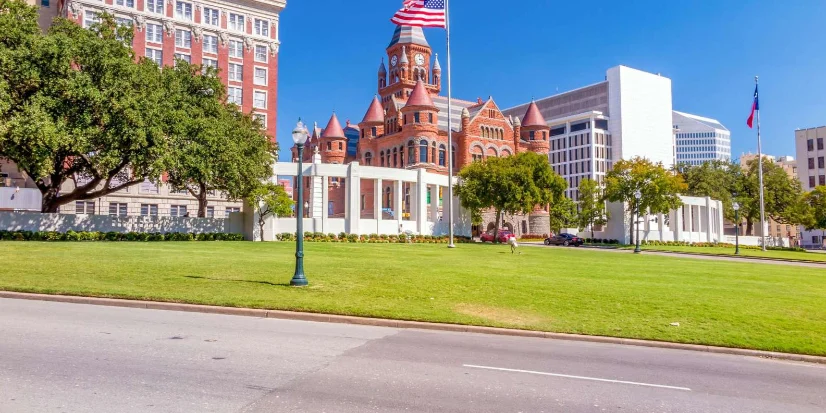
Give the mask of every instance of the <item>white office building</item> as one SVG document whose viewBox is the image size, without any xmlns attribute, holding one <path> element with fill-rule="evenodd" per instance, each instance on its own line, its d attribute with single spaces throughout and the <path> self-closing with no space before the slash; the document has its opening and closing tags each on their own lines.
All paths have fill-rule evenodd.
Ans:
<svg viewBox="0 0 826 413">
<path fill-rule="evenodd" d="M 586 177 L 602 183 L 605 175 L 617 160 L 643 157 L 662 164 L 667 168 L 673 166 L 675 161 L 672 110 L 671 80 L 662 76 L 622 66 L 608 69 L 604 81 L 567 92 L 536 100 L 537 106 L 551 128 L 551 140 L 550 161 L 555 171 L 568 181 L 567 196 L 574 200 L 578 200 L 578 186 Z M 504 110 L 506 116 L 520 116 L 524 114 L 529 103 Z"/>
<path fill-rule="evenodd" d="M 797 176 L 804 191 L 810 191 L 819 186 L 826 186 L 826 126 L 805 129 L 799 129 L 795 131 L 795 138 L 797 161 Z M 809 248 L 826 248 L 826 230 L 816 230 L 814 231 L 802 231 L 800 238 L 802 246 Z"/>
<path fill-rule="evenodd" d="M 718 160 L 727 161 L 731 160 L 731 140 L 730 131 L 717 120 L 681 112 L 673 111 L 673 126 L 675 134 L 676 164 L 699 165 L 708 161 Z"/>
</svg>

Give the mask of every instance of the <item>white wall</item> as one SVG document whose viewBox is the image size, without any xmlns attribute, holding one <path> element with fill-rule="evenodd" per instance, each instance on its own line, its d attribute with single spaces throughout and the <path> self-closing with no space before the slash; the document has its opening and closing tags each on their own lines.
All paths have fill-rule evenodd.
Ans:
<svg viewBox="0 0 826 413">
<path fill-rule="evenodd" d="M 12 231 L 49 231 L 66 232 L 70 230 L 76 231 L 125 232 L 150 232 L 170 233 L 174 232 L 189 233 L 243 233 L 243 218 L 241 213 L 232 213 L 229 218 L 199 218 L 138 216 L 118 217 L 103 215 L 47 214 L 32 212 L 0 212 L 0 229 Z"/>
<path fill-rule="evenodd" d="M 613 139 L 613 147 L 614 161 L 632 158 L 636 156 L 647 158 L 654 162 L 662 162 L 667 169 L 673 166 L 673 139 L 671 79 L 623 66 L 618 66 L 607 70 L 607 76 L 609 83 L 609 111 L 610 115 L 609 130 Z"/>
<path fill-rule="evenodd" d="M 42 203 L 42 197 L 41 193 L 38 189 L 11 187 L 0 187 L 0 210 L 13 210 L 40 211 Z"/>
</svg>

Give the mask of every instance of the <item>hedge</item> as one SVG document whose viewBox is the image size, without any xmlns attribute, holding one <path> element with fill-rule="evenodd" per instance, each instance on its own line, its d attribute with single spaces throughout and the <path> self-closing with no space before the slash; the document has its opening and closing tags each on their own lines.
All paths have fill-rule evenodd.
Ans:
<svg viewBox="0 0 826 413">
<path fill-rule="evenodd" d="M 381 235 L 377 234 L 359 235 L 342 233 L 338 234 L 331 234 L 305 232 L 303 238 L 305 242 L 355 243 L 423 243 L 444 244 L 448 244 L 448 236 L 412 235 L 409 236 L 405 234 L 395 235 Z M 293 233 L 282 233 L 277 235 L 278 241 L 295 241 L 297 236 Z M 470 238 L 455 236 L 454 241 L 458 243 L 467 243 L 472 242 Z"/>
<path fill-rule="evenodd" d="M 736 248 L 735 244 L 714 242 L 697 242 L 693 243 L 682 241 L 651 241 L 643 240 L 640 245 L 661 246 L 679 246 L 703 248 L 717 247 L 726 248 Z M 789 247 L 767 246 L 766 250 L 780 251 L 806 252 L 805 249 L 797 247 Z M 738 248 L 750 250 L 762 250 L 761 246 L 740 245 Z"/>
<path fill-rule="evenodd" d="M 0 230 L 0 241 L 126 241 L 139 241 L 146 242 L 169 241 L 243 241 L 245 237 L 241 234 L 213 233 L 201 233 L 197 234 L 189 233 L 147 233 L 129 232 L 125 233 L 117 232 L 94 232 L 82 231 L 78 232 L 70 230 L 64 233 L 52 231 L 10 231 Z"/>
</svg>

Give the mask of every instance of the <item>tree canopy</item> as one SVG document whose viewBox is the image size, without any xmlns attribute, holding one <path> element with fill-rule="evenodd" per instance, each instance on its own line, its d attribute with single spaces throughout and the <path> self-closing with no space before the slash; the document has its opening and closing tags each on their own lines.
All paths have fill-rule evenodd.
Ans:
<svg viewBox="0 0 826 413">
<path fill-rule="evenodd" d="M 272 183 L 267 183 L 259 185 L 252 189 L 248 196 L 248 200 L 253 206 L 258 216 L 259 232 L 261 241 L 264 241 L 264 227 L 266 222 L 266 218 L 270 216 L 287 216 L 291 214 L 294 203 L 292 199 L 286 192 L 282 186 Z"/>
<path fill-rule="evenodd" d="M 591 229 L 591 238 L 594 238 L 594 226 L 599 225 L 605 225 L 608 218 L 605 205 L 602 194 L 602 189 L 596 181 L 587 178 L 580 182 L 579 191 L 579 200 L 578 198 L 579 210 L 577 223 L 580 230 Z"/>
<path fill-rule="evenodd" d="M 804 203 L 808 208 L 809 214 L 803 223 L 807 229 L 812 230 L 817 229 L 826 230 L 826 186 L 817 186 L 810 192 L 804 195 Z"/>
<path fill-rule="evenodd" d="M 634 232 L 633 228 L 634 216 L 643 211 L 647 211 L 653 214 L 666 213 L 682 205 L 679 195 L 687 189 L 686 185 L 680 175 L 664 168 L 661 163 L 654 164 L 648 159 L 637 157 L 630 160 L 621 160 L 614 164 L 613 169 L 606 174 L 604 195 L 605 199 L 611 202 L 623 202 L 630 224 L 630 239 L 633 244 Z M 635 197 L 635 191 L 640 191 L 641 197 L 638 202 Z"/>
<path fill-rule="evenodd" d="M 555 232 L 559 233 L 563 228 L 570 228 L 578 225 L 579 217 L 577 211 L 577 206 L 575 202 L 569 198 L 562 196 L 555 200 L 551 205 L 549 209 L 549 214 L 550 228 L 551 232 Z"/>
<path fill-rule="evenodd" d="M 530 152 L 524 152 L 513 156 L 498 158 L 489 158 L 483 161 L 471 163 L 461 170 L 458 175 L 460 180 L 454 189 L 463 207 L 469 210 L 477 223 L 481 220 L 481 210 L 494 209 L 496 216 L 496 225 L 495 230 L 497 234 L 502 214 L 527 214 L 536 207 L 550 204 L 563 193 L 566 187 L 565 181 L 553 172 L 545 156 Z"/>
</svg>

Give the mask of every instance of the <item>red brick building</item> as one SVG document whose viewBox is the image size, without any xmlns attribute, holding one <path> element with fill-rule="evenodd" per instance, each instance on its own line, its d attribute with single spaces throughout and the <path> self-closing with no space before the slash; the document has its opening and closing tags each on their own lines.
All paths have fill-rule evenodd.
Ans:
<svg viewBox="0 0 826 413">
<path fill-rule="evenodd" d="M 347 139 L 338 119 L 334 113 L 323 131 L 315 127 L 308 142 L 303 161 L 311 162 L 317 148 L 322 162 L 342 164 L 357 161 L 362 165 L 409 169 L 422 168 L 435 173 L 448 174 L 448 100 L 440 94 L 442 87 L 442 70 L 437 56 L 433 52 L 420 28 L 404 26 L 396 28 L 390 45 L 386 48 L 388 68 L 383 58 L 377 74 L 377 92 L 358 127 L 359 135 L 357 152 L 351 155 L 347 154 Z M 505 116 L 491 97 L 474 102 L 453 99 L 453 139 L 454 173 L 471 162 L 491 157 L 509 156 L 524 151 L 531 151 L 547 155 L 549 151 L 549 128 L 535 104 L 529 106 L 522 120 Z M 503 224 L 518 233 L 534 232 L 547 233 L 547 212 L 538 210 L 529 217 L 512 217 Z M 361 182 L 363 204 L 371 205 L 375 196 L 382 196 L 382 207 L 389 209 L 393 204 L 392 187 L 374 189 L 371 182 Z M 330 215 L 343 215 L 344 182 L 329 183 Z M 404 189 L 403 209 L 409 209 L 408 188 Z M 293 160 L 298 155 L 293 147 Z"/>
</svg>

